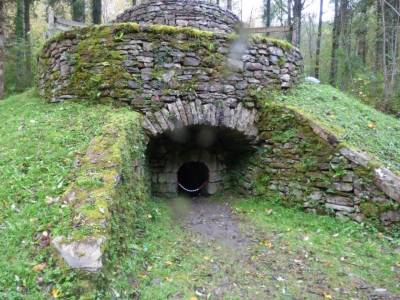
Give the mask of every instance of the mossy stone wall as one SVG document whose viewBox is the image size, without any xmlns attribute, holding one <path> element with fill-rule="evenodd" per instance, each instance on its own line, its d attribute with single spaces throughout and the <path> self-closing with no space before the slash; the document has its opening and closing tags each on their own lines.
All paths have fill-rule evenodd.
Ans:
<svg viewBox="0 0 400 300">
<path fill-rule="evenodd" d="M 160 24 L 172 26 L 191 27 L 221 33 L 231 33 L 239 30 L 241 26 L 239 18 L 231 12 L 222 8 L 219 6 L 206 1 L 169 0 L 152 0 L 133 7 L 125 11 L 116 18 L 116 22 L 136 22 L 140 24 Z"/>
<path fill-rule="evenodd" d="M 247 160 L 238 170 L 235 177 L 246 191 L 258 195 L 266 195 L 270 198 L 275 198 L 284 205 L 299 207 L 311 212 L 328 214 L 352 219 L 358 222 L 364 222 L 376 225 L 381 228 L 397 226 L 400 222 L 400 204 L 386 195 L 375 183 L 373 169 L 354 162 L 344 155 L 340 144 L 332 136 L 329 142 L 321 138 L 304 118 L 290 109 L 271 104 L 262 109 L 258 125 L 261 144 L 257 148 L 256 155 L 249 156 Z"/>
</svg>

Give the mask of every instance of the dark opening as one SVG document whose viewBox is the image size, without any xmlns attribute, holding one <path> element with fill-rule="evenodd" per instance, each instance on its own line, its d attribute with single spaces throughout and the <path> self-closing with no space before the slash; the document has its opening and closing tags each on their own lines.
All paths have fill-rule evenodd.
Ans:
<svg viewBox="0 0 400 300">
<path fill-rule="evenodd" d="M 209 176 L 209 169 L 204 163 L 200 162 L 186 162 L 179 168 L 177 176 L 178 176 L 178 183 L 179 191 L 187 193 L 193 196 L 201 193 L 208 184 Z"/>
</svg>

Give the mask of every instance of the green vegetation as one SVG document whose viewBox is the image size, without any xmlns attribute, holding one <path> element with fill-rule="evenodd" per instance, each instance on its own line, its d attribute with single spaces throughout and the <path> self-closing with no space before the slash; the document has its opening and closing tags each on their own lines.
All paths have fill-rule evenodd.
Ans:
<svg viewBox="0 0 400 300">
<path fill-rule="evenodd" d="M 30 91 L 23 94 L 11 97 L 0 103 L 0 183 L 0 231 L 1 235 L 0 258 L 0 298 L 15 299 L 49 299 L 47 290 L 62 293 L 72 288 L 76 273 L 60 268 L 51 255 L 50 247 L 45 245 L 49 243 L 42 232 L 46 232 L 53 236 L 65 233 L 65 229 L 71 220 L 71 210 L 59 198 L 66 188 L 74 179 L 74 165 L 82 156 L 93 137 L 100 133 L 103 126 L 115 112 L 120 111 L 109 106 L 93 105 L 83 102 L 77 103 L 72 102 L 57 104 L 49 104 L 37 97 L 34 92 Z"/>
<path fill-rule="evenodd" d="M 240 216 L 242 229 L 249 234 L 254 242 L 248 249 L 251 259 L 240 262 L 240 268 L 237 267 L 240 253 L 243 249 L 235 252 L 216 242 L 211 242 L 182 228 L 165 200 L 150 203 L 144 207 L 141 215 L 137 222 L 140 226 L 130 244 L 130 255 L 122 259 L 117 257 L 112 258 L 113 272 L 112 278 L 107 285 L 100 288 L 98 296 L 108 298 L 119 296 L 124 299 L 140 295 L 141 299 L 166 299 L 174 296 L 180 299 L 189 299 L 196 296 L 196 290 L 209 295 L 219 289 L 224 295 L 223 299 L 240 299 L 243 292 L 251 299 L 262 298 L 265 289 L 269 289 L 271 299 L 286 299 L 290 296 L 296 298 L 307 295 L 307 299 L 316 299 L 320 296 L 335 299 L 342 299 L 348 295 L 364 297 L 363 291 L 358 290 L 360 282 L 378 288 L 384 288 L 393 293 L 400 292 L 396 271 L 400 269 L 400 256 L 392 251 L 397 244 L 386 241 L 383 236 L 376 232 L 368 230 L 353 222 L 347 222 L 325 216 L 319 216 L 285 208 L 266 199 L 236 199 L 234 206 L 236 213 Z"/>
<path fill-rule="evenodd" d="M 375 159 L 387 166 L 395 172 L 400 172 L 400 120 L 380 112 L 362 103 L 358 100 L 341 92 L 334 88 L 327 85 L 317 85 L 305 83 L 300 85 L 286 94 L 276 93 L 273 97 L 275 101 L 295 110 L 309 118 L 318 122 L 326 129 L 334 133 L 344 142 L 351 147 L 368 153 Z"/>
</svg>

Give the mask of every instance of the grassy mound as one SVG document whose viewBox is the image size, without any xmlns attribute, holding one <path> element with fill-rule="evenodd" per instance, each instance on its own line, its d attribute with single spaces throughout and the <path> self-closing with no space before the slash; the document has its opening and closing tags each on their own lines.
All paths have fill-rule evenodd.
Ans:
<svg viewBox="0 0 400 300">
<path fill-rule="evenodd" d="M 275 101 L 290 107 L 313 119 L 318 121 L 321 125 L 338 136 L 343 142 L 347 143 L 350 147 L 358 149 L 370 154 L 373 158 L 391 169 L 391 170 L 400 174 L 400 120 L 380 112 L 364 104 L 357 99 L 347 95 L 332 87 L 327 85 L 318 85 L 305 83 L 285 94 L 279 93 L 274 96 Z"/>
<path fill-rule="evenodd" d="M 67 273 L 57 267 L 50 255 L 50 250 L 43 232 L 47 232 L 53 235 L 62 234 L 64 226 L 70 221 L 70 209 L 60 201 L 59 197 L 74 178 L 74 163 L 83 154 L 92 138 L 96 135 L 115 112 L 122 110 L 108 106 L 69 102 L 55 105 L 49 104 L 39 98 L 32 91 L 0 101 L 0 225 L 1 244 L 0 249 L 0 298 L 23 299 L 25 294 L 34 299 L 49 298 L 43 294 L 43 290 L 48 290 L 56 295 L 71 286 L 75 275 L 71 272 Z"/>
</svg>

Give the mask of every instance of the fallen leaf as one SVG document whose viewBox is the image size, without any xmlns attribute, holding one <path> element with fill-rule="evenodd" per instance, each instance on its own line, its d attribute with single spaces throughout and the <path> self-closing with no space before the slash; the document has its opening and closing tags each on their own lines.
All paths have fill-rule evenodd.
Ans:
<svg viewBox="0 0 400 300">
<path fill-rule="evenodd" d="M 198 298 L 194 296 L 193 296 L 188 299 L 190 300 L 198 300 Z"/>
<path fill-rule="evenodd" d="M 332 299 L 332 296 L 328 293 L 324 293 L 324 298 L 327 299 Z"/>
<path fill-rule="evenodd" d="M 41 263 L 36 265 L 31 269 L 35 272 L 40 272 L 44 270 L 46 268 L 47 264 L 45 263 Z"/>
<path fill-rule="evenodd" d="M 60 292 L 57 288 L 53 288 L 51 292 L 52 297 L 54 298 L 58 298 L 60 296 Z"/>
</svg>

